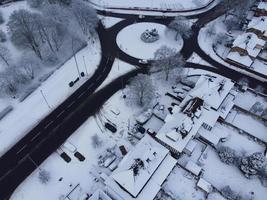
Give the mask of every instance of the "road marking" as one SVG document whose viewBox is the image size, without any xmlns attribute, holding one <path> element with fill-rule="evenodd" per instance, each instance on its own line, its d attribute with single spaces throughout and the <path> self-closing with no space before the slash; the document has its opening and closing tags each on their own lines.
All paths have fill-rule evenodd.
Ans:
<svg viewBox="0 0 267 200">
<path fill-rule="evenodd" d="M 64 110 L 60 112 L 56 117 L 57 118 L 58 118 L 66 111 Z"/>
<path fill-rule="evenodd" d="M 36 139 L 41 133 L 41 131 L 37 133 L 31 140 L 32 141 Z"/>
<path fill-rule="evenodd" d="M 92 83 L 88 86 L 87 90 L 88 90 L 95 85 Z"/>
<path fill-rule="evenodd" d="M 15 153 L 18 154 L 22 151 L 23 151 L 23 148 L 24 150 L 27 146 L 27 144 L 25 144 L 20 150 Z"/>
<path fill-rule="evenodd" d="M 55 121 L 50 121 L 44 128 L 46 129 L 47 128 Z"/>
<path fill-rule="evenodd" d="M 101 77 L 100 75 L 96 80 L 99 81 Z"/>
<path fill-rule="evenodd" d="M 78 97 L 78 99 L 82 97 L 85 93 L 86 91 L 82 92 Z"/>
<path fill-rule="evenodd" d="M 67 106 L 67 108 L 70 108 L 75 102 L 74 100 L 72 103 Z"/>
</svg>

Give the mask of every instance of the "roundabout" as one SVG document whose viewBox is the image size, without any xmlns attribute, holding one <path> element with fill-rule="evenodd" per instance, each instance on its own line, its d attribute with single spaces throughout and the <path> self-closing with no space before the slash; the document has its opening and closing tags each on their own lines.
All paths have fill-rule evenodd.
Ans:
<svg viewBox="0 0 267 200">
<path fill-rule="evenodd" d="M 116 40 L 118 47 L 125 53 L 129 55 L 138 59 L 146 59 L 150 60 L 154 58 L 154 52 L 162 46 L 167 46 L 174 49 L 177 53 L 182 49 L 183 45 L 183 41 L 180 35 L 176 40 L 174 32 L 168 30 L 168 28 L 164 25 L 156 23 L 142 22 L 140 23 L 136 23 L 128 26 L 122 29 L 118 34 Z M 153 38 L 152 36 L 153 41 L 147 42 L 143 41 L 141 38 L 144 33 L 150 34 L 148 32 L 156 32 L 157 37 Z"/>
</svg>

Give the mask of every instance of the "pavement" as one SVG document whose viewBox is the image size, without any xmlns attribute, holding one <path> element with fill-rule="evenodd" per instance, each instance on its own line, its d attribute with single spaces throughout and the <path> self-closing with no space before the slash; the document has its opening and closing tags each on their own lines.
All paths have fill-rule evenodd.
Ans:
<svg viewBox="0 0 267 200">
<path fill-rule="evenodd" d="M 46 117 L 24 137 L 0 158 L 0 199 L 7 200 L 20 183 L 21 183 L 48 157 L 59 147 L 63 144 L 65 140 L 91 116 L 93 116 L 110 97 L 127 84 L 129 79 L 139 73 L 146 73 L 149 66 L 139 63 L 137 59 L 121 51 L 116 42 L 116 37 L 120 30 L 127 26 L 136 22 L 153 22 L 167 25 L 174 17 L 169 17 L 162 19 L 151 16 L 139 19 L 137 15 L 104 13 L 110 16 L 124 18 L 126 19 L 118 23 L 109 29 L 105 29 L 101 23 L 98 29 L 102 52 L 102 57 L 99 65 L 93 76 L 50 114 Z M 191 63 L 187 63 L 185 67 L 189 67 L 198 69 L 202 69 L 223 75 L 232 79 L 237 80 L 246 75 L 234 71 L 214 60 L 203 52 L 199 46 L 197 40 L 198 35 L 201 27 L 205 26 L 208 22 L 223 14 L 221 4 L 208 11 L 200 14 L 190 16 L 187 18 L 200 18 L 193 27 L 194 34 L 188 39 L 184 40 L 184 45 L 181 51 L 185 58 L 189 58 L 195 51 L 206 61 L 215 67 L 212 67 Z M 109 84 L 100 90 L 96 92 L 95 91 L 107 77 L 111 69 L 116 57 L 128 63 L 140 67 L 114 80 Z M 263 86 L 267 87 L 266 83 L 263 83 L 251 77 L 246 77 L 250 80 L 252 88 L 257 84 L 266 84 Z M 98 12 L 103 14 L 102 10 Z"/>
</svg>

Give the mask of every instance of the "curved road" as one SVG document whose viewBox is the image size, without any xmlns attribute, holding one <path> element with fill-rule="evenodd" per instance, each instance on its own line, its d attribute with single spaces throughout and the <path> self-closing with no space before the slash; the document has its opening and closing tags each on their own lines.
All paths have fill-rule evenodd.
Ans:
<svg viewBox="0 0 267 200">
<path fill-rule="evenodd" d="M 146 65 L 139 64 L 137 59 L 126 54 L 117 46 L 116 39 L 118 32 L 125 27 L 136 22 L 153 22 L 167 25 L 173 17 L 162 19 L 156 19 L 156 17 L 150 16 L 140 20 L 137 15 L 119 14 L 105 13 L 106 15 L 116 17 L 122 17 L 127 18 L 108 29 L 104 29 L 101 23 L 98 30 L 102 51 L 102 57 L 98 68 L 91 78 L 49 115 L 45 118 L 32 130 L 6 153 L 0 159 L 0 199 L 8 199 L 17 186 L 31 174 L 36 168 L 34 161 L 38 166 L 52 153 L 84 122 L 98 111 L 105 102 L 108 99 L 122 87 L 124 87 L 128 80 L 140 72 L 145 73 L 147 69 Z M 195 50 L 200 56 L 205 60 L 217 68 L 213 68 L 206 66 L 187 62 L 186 67 L 202 69 L 214 72 L 223 75 L 232 79 L 237 80 L 243 75 L 228 68 L 215 61 L 208 56 L 199 48 L 197 39 L 200 28 L 210 21 L 223 14 L 225 12 L 219 4 L 216 7 L 204 13 L 190 16 L 187 18 L 199 18 L 195 26 L 193 27 L 194 33 L 191 38 L 185 40 L 184 45 L 181 51 L 185 58 L 189 58 Z M 126 62 L 141 67 L 116 79 L 102 89 L 95 93 L 96 88 L 103 82 L 108 75 L 114 62 L 115 56 Z M 257 80 L 249 77 L 251 81 L 260 84 Z"/>
</svg>

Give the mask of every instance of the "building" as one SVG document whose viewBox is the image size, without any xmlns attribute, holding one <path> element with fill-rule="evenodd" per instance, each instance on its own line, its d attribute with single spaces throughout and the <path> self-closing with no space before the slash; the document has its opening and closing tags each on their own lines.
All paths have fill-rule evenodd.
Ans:
<svg viewBox="0 0 267 200">
<path fill-rule="evenodd" d="M 156 139 L 158 140 L 172 152 L 173 154 L 178 155 L 183 152 L 187 152 L 190 153 L 188 149 L 189 143 L 198 133 L 199 129 L 202 127 L 210 131 L 215 124 L 219 118 L 225 119 L 225 118 L 231 109 L 233 105 L 233 103 L 229 97 L 229 93 L 232 88 L 234 84 L 231 80 L 226 78 L 205 76 L 204 75 L 200 77 L 195 86 L 188 94 L 184 99 L 179 106 L 174 106 L 173 113 L 168 115 L 165 119 L 165 123 L 156 135 Z"/>
<path fill-rule="evenodd" d="M 254 15 L 258 17 L 263 16 L 267 16 L 267 4 L 266 0 L 264 0 L 260 2 L 257 7 L 255 11 L 255 14 Z"/>
<path fill-rule="evenodd" d="M 264 17 L 253 17 L 249 23 L 247 27 L 247 32 L 251 32 L 255 33 L 258 37 L 259 38 L 265 40 L 263 41 L 267 41 L 267 16 L 262 16 Z"/>
<path fill-rule="evenodd" d="M 133 150 L 127 153 L 123 159 L 119 164 L 118 167 L 105 181 L 107 194 L 112 197 L 119 200 L 130 200 L 134 199 L 141 200 L 145 199 L 148 200 L 153 200 L 161 188 L 161 186 L 172 170 L 176 164 L 176 160 L 169 154 L 169 150 L 157 142 L 150 136 L 146 134 L 140 141 Z"/>
<path fill-rule="evenodd" d="M 258 36 L 253 32 L 247 32 L 238 36 L 233 43 L 233 46 L 230 51 L 227 57 L 227 60 L 234 63 L 244 67 L 251 67 L 251 66 L 262 50 L 265 44 L 265 40 L 258 38 Z"/>
<path fill-rule="evenodd" d="M 93 195 L 87 200 L 112 200 L 105 192 L 99 189 L 97 190 L 93 193 Z M 88 198 L 84 198 L 84 200 L 86 199 Z"/>
</svg>

